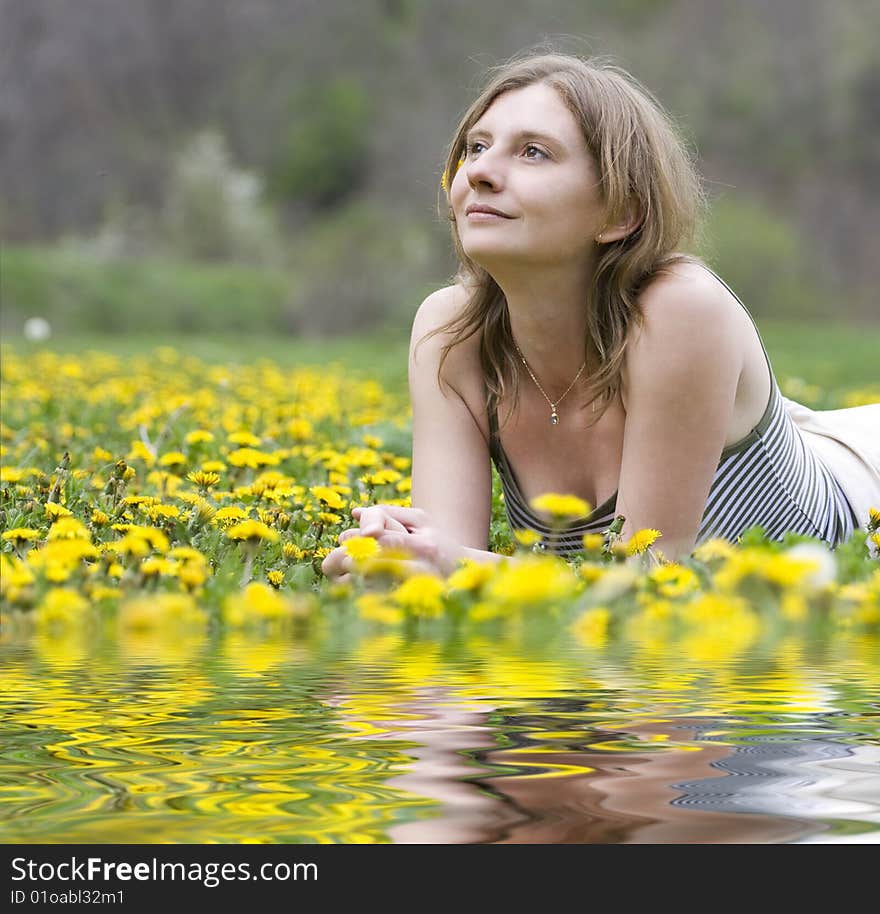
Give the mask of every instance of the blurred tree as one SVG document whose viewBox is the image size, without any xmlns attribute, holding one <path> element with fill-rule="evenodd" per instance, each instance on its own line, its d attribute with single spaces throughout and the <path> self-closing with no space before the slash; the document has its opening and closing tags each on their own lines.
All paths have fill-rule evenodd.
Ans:
<svg viewBox="0 0 880 914">
<path fill-rule="evenodd" d="M 290 125 L 286 129 L 275 163 L 270 170 L 268 189 L 273 196 L 282 200 L 304 201 L 318 208 L 331 207 L 356 193 L 363 184 L 370 136 L 370 126 L 374 119 L 373 106 L 364 87 L 352 79 L 339 77 L 325 86 L 303 88 L 291 103 Z"/>
</svg>

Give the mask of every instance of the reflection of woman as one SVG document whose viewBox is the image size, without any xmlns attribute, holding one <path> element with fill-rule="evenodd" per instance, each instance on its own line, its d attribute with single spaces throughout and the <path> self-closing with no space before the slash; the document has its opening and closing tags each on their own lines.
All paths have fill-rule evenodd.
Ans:
<svg viewBox="0 0 880 914">
<path fill-rule="evenodd" d="M 756 326 L 735 294 L 697 258 L 676 250 L 690 235 L 703 202 L 699 179 L 669 119 L 649 93 L 619 68 L 566 55 L 530 55 L 501 67 L 463 117 L 450 149 L 444 173 L 453 240 L 462 265 L 455 284 L 429 295 L 415 315 L 410 360 L 410 388 L 414 413 L 412 509 L 381 505 L 354 510 L 360 532 L 408 549 L 423 565 L 446 573 L 464 556 L 485 561 L 491 503 L 491 457 L 501 475 L 509 523 L 548 535 L 551 527 L 527 505 L 531 497 L 550 491 L 576 494 L 596 508 L 570 525 L 557 548 L 580 548 L 583 533 L 605 531 L 617 513 L 625 516 L 624 538 L 641 528 L 660 529 L 664 555 L 675 559 L 710 537 L 735 538 L 756 523 L 773 539 L 791 530 L 838 545 L 865 521 L 880 484 L 880 405 L 829 413 L 788 413 L 795 405 L 781 396 Z M 341 547 L 324 559 L 325 574 L 344 579 L 353 566 Z"/>
</svg>

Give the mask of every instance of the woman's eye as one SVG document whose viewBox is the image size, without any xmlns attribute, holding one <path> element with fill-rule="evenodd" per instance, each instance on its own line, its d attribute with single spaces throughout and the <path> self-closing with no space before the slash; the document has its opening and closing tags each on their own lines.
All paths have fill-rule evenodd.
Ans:
<svg viewBox="0 0 880 914">
<path fill-rule="evenodd" d="M 484 145 L 479 141 L 475 141 L 466 145 L 466 152 L 468 156 L 478 151 L 477 147 L 481 147 Z M 530 144 L 525 147 L 526 152 L 533 150 L 540 154 L 542 156 L 547 157 L 547 154 L 541 149 L 534 145 Z M 534 156 L 526 156 L 529 158 L 534 158 Z"/>
</svg>

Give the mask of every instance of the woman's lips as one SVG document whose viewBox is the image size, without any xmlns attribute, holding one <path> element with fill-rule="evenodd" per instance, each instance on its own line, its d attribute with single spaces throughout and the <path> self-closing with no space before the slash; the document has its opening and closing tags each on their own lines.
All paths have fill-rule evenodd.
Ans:
<svg viewBox="0 0 880 914">
<path fill-rule="evenodd" d="M 499 221 L 505 221 L 510 218 L 496 214 L 479 211 L 474 211 L 466 215 L 468 220 L 476 222 Z"/>
</svg>

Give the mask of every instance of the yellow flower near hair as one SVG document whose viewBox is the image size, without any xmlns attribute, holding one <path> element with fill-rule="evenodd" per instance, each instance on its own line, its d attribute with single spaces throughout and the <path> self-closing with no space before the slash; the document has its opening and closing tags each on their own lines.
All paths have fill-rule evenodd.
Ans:
<svg viewBox="0 0 880 914">
<path fill-rule="evenodd" d="M 626 555 L 630 556 L 642 554 L 663 534 L 660 531 L 652 528 L 647 528 L 635 532 L 626 543 Z"/>
<path fill-rule="evenodd" d="M 591 510 L 589 503 L 579 497 L 568 494 L 546 493 L 531 499 L 530 506 L 537 512 L 549 515 L 555 519 L 572 519 L 589 514 Z"/>
</svg>

